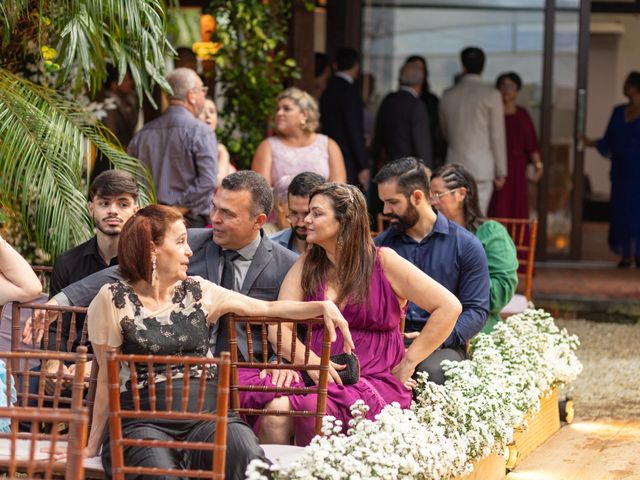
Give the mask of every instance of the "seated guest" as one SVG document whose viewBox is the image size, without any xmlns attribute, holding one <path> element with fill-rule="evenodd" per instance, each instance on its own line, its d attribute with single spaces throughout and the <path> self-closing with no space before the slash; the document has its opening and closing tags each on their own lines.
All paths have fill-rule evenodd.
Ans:
<svg viewBox="0 0 640 480">
<path fill-rule="evenodd" d="M 289 185 L 287 193 L 287 202 L 288 212 L 286 216 L 287 220 L 291 226 L 287 229 L 281 231 L 271 236 L 271 240 L 298 254 L 306 251 L 307 246 L 306 237 L 307 233 L 305 219 L 309 213 L 309 193 L 317 186 L 326 182 L 322 176 L 312 172 L 304 172 L 295 176 Z"/>
<path fill-rule="evenodd" d="M 279 301 L 267 302 L 251 298 L 218 286 L 200 277 L 187 277 L 188 265 L 192 252 L 187 242 L 187 232 L 182 214 L 168 206 L 152 205 L 140 210 L 124 227 L 118 249 L 119 269 L 124 280 L 103 286 L 89 307 L 88 316 L 89 337 L 92 342 L 99 368 L 92 426 L 86 453 L 90 457 L 97 455 L 102 444 L 102 460 L 106 471 L 110 471 L 111 457 L 108 436 L 104 436 L 108 413 L 106 353 L 109 347 L 126 354 L 207 356 L 209 350 L 208 329 L 224 313 L 302 319 L 323 315 L 326 323 L 340 329 L 348 347 L 352 345 L 347 323 L 335 304 L 329 300 L 306 302 Z M 124 438 L 212 442 L 216 425 L 206 421 L 159 421 L 151 419 L 129 420 L 123 427 Z M 126 447 L 124 451 L 125 464 L 132 466 L 163 468 L 209 469 L 212 464 L 212 452 L 189 454 L 163 448 L 150 449 Z M 243 479 L 247 465 L 252 459 L 265 457 L 251 430 L 235 416 L 230 416 L 228 428 L 225 479 Z M 144 366 L 139 366 L 137 374 L 142 400 L 155 392 L 157 399 L 165 399 L 167 382 L 158 374 L 154 389 L 148 388 L 149 375 Z M 193 411 L 198 399 L 200 378 L 192 374 L 188 411 Z M 205 410 L 215 411 L 215 379 L 208 379 Z M 120 393 L 124 408 L 133 408 L 129 380 L 122 381 Z M 174 408 L 181 408 L 183 382 L 175 379 L 172 383 Z M 175 378 L 182 378 L 182 372 L 177 372 Z"/>
<path fill-rule="evenodd" d="M 360 380 L 355 384 L 343 385 L 335 364 L 330 364 L 327 414 L 339 419 L 346 431 L 351 417 L 350 407 L 357 400 L 363 400 L 370 408 L 366 417 L 372 419 L 388 404 L 398 401 L 404 409 L 410 406 L 413 370 L 447 338 L 461 309 L 460 304 L 451 293 L 389 248 L 376 249 L 371 238 L 365 199 L 359 189 L 350 185 L 330 183 L 316 187 L 310 194 L 309 213 L 305 219 L 309 248 L 296 262 L 285 278 L 279 298 L 286 300 L 332 300 L 339 306 L 349 325 L 360 367 Z M 298 445 L 307 445 L 314 434 L 315 418 L 309 417 L 264 416 L 255 424 L 261 443 L 289 444 L 293 436 Z M 241 396 L 241 403 L 247 407 L 286 411 L 314 410 L 317 400 L 316 394 L 277 396 L 273 393 L 248 392 Z M 410 347 L 405 351 L 399 326 L 407 301 L 412 301 L 431 314 L 430 321 Z M 254 370 L 240 370 L 239 375 L 241 384 L 271 386 L 271 379 L 259 377 Z M 313 326 L 310 360 L 319 364 L 323 333 L 319 326 Z M 281 335 L 285 357 L 291 359 L 292 328 L 288 326 Z M 331 355 L 342 353 L 348 345 L 338 332 L 338 337 L 331 347 Z M 296 349 L 296 361 L 302 364 L 306 349 L 300 344 Z M 310 370 L 309 375 L 317 384 L 320 372 Z"/>
<path fill-rule="evenodd" d="M 319 113 L 316 101 L 307 93 L 297 88 L 293 87 L 285 90 L 278 96 L 274 120 L 274 136 L 268 138 L 259 145 L 254 156 L 251 168 L 265 177 L 273 189 L 282 176 L 294 176 L 305 171 L 312 171 L 321 175 L 329 181 L 342 182 L 346 181 L 345 165 L 341 151 L 336 142 L 325 135 L 316 133 L 319 123 Z"/>
<path fill-rule="evenodd" d="M 489 317 L 482 332 L 489 333 L 500 320 L 500 312 L 514 295 L 518 282 L 517 270 L 518 262 L 515 245 L 506 229 L 498 222 L 485 218 L 480 211 L 475 181 L 469 172 L 460 164 L 449 164 L 441 167 L 433 173 L 431 180 L 430 191 L 431 204 L 441 213 L 449 219 L 473 233 L 482 243 L 487 259 L 490 281 L 490 296 Z"/>
<path fill-rule="evenodd" d="M 188 274 L 200 276 L 224 287 L 261 300 L 276 300 L 283 280 L 296 259 L 297 255 L 269 239 L 262 230 L 273 204 L 273 197 L 271 189 L 263 177 L 253 171 L 238 171 L 224 178 L 213 198 L 210 219 L 214 229 L 188 229 L 188 243 L 194 255 L 188 265 Z M 82 306 L 88 306 L 103 285 L 122 278 L 115 267 L 110 267 L 62 289 L 49 303 Z M 225 316 L 215 325 L 211 340 L 213 350 L 218 353 L 228 349 L 226 321 Z M 246 332 L 239 328 L 238 332 L 240 356 L 246 359 L 248 354 Z M 259 329 L 256 330 L 253 343 L 256 358 L 262 358 L 262 352 Z M 34 320 L 34 325 L 38 331 L 44 322 L 43 315 L 38 315 Z M 32 327 L 28 324 L 25 328 L 27 339 Z"/>
<path fill-rule="evenodd" d="M 485 326 L 489 305 L 489 275 L 485 253 L 479 240 L 472 234 L 432 208 L 429 198 L 429 181 L 428 170 L 420 160 L 409 157 L 396 160 L 386 165 L 379 171 L 374 180 L 378 185 L 379 196 L 384 205 L 383 214 L 390 218 L 390 227 L 374 239 L 376 245 L 389 247 L 452 292 L 461 302 L 463 309 L 451 333 L 438 347 L 436 351 L 417 366 L 416 372 L 428 372 L 430 380 L 440 384 L 444 384 L 444 376 L 441 364 L 443 360 L 461 361 L 467 358 L 466 349 L 467 342 Z M 405 341 L 407 345 L 430 325 L 433 317 L 418 303 L 410 303 L 407 310 L 405 326 Z"/>
</svg>

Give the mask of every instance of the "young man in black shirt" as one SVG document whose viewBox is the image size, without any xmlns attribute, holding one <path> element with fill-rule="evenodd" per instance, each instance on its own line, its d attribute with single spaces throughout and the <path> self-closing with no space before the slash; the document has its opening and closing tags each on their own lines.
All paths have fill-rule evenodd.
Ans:
<svg viewBox="0 0 640 480">
<path fill-rule="evenodd" d="M 50 298 L 57 294 L 61 289 L 98 271 L 118 263 L 117 254 L 119 235 L 125 223 L 137 210 L 138 185 L 131 175 L 123 171 L 107 170 L 96 177 L 90 186 L 88 208 L 95 227 L 95 235 L 87 241 L 61 254 L 55 261 L 51 279 Z M 76 315 L 75 335 L 70 332 L 70 315 L 66 314 L 63 319 L 60 345 L 56 345 L 56 336 L 57 322 L 53 322 L 50 326 L 48 345 L 42 347 L 50 350 L 75 351 L 80 340 L 85 319 L 83 315 Z M 49 362 L 48 370 L 53 371 L 57 370 L 57 362 Z M 73 340 L 70 350 L 68 344 L 71 335 Z"/>
</svg>

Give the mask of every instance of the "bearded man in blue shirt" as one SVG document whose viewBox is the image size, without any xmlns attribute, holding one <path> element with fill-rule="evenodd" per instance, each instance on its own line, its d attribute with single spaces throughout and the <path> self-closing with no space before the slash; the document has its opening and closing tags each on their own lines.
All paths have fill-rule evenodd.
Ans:
<svg viewBox="0 0 640 480">
<path fill-rule="evenodd" d="M 379 171 L 374 180 L 378 185 L 378 194 L 384 205 L 383 213 L 390 219 L 390 226 L 374 240 L 377 246 L 391 248 L 455 294 L 462 304 L 463 309 L 452 332 L 443 345 L 426 359 L 415 365 L 416 372 L 428 372 L 430 381 L 440 384 L 444 384 L 445 378 L 441 363 L 445 360 L 460 361 L 467 358 L 467 342 L 482 329 L 487 319 L 489 307 L 489 275 L 486 257 L 481 243 L 475 236 L 433 209 L 430 202 L 429 183 L 429 170 L 420 160 L 407 156 L 387 164 Z M 405 343 L 410 344 L 429 321 L 429 313 L 411 302 L 407 308 L 405 327 Z"/>
</svg>

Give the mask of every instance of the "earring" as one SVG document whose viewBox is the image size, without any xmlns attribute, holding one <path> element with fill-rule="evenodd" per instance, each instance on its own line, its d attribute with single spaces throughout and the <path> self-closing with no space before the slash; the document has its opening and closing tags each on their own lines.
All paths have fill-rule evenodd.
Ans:
<svg viewBox="0 0 640 480">
<path fill-rule="evenodd" d="M 304 130 L 306 130 L 307 126 L 307 119 L 305 118 L 303 118 L 300 124 L 301 128 Z"/>
<path fill-rule="evenodd" d="M 337 248 L 338 250 L 342 250 L 344 246 L 344 241 L 341 239 L 340 238 L 337 242 Z"/>
<path fill-rule="evenodd" d="M 151 283 L 152 287 L 155 287 L 158 283 L 157 269 L 156 256 L 152 256 L 152 268 Z"/>
</svg>

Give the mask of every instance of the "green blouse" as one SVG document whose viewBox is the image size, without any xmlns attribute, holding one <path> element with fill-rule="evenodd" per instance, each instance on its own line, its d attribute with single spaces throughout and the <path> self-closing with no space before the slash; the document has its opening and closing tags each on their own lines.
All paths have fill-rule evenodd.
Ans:
<svg viewBox="0 0 640 480">
<path fill-rule="evenodd" d="M 488 334 L 500 320 L 500 312 L 514 295 L 518 282 L 517 272 L 518 268 L 518 260 L 515 246 L 506 229 L 499 223 L 489 219 L 478 228 L 475 234 L 482 244 L 487 258 L 490 280 L 490 308 L 487 321 L 482 331 Z"/>
</svg>

